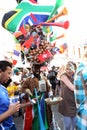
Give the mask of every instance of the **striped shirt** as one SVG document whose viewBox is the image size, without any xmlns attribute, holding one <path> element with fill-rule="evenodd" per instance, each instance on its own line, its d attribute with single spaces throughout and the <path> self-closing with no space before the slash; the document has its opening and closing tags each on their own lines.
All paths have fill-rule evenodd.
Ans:
<svg viewBox="0 0 87 130">
<path fill-rule="evenodd" d="M 82 77 L 84 81 L 87 81 L 87 67 L 85 66 L 83 66 L 85 65 L 81 63 L 78 67 L 77 71 L 76 72 L 74 83 L 75 87 L 74 94 L 75 94 L 75 98 L 77 110 L 77 130 L 87 130 L 87 96 L 86 96 L 82 80 Z M 80 73 L 81 71 L 82 75 L 80 75 Z"/>
</svg>

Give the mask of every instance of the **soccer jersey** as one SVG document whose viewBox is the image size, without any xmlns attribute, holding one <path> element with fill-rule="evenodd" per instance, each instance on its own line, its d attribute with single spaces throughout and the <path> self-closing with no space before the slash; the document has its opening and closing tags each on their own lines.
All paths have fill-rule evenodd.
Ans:
<svg viewBox="0 0 87 130">
<path fill-rule="evenodd" d="M 0 114 L 1 114 L 7 111 L 9 106 L 10 101 L 9 98 L 8 93 L 5 87 L 0 84 Z M 12 121 L 12 116 L 9 117 L 0 123 L 0 130 L 6 130 L 11 127 L 13 122 Z"/>
<path fill-rule="evenodd" d="M 14 97 L 15 90 L 16 92 L 18 90 L 18 86 L 16 85 L 11 85 L 13 86 L 8 86 L 7 89 L 9 96 L 10 97 Z"/>
<path fill-rule="evenodd" d="M 85 65 L 81 63 L 78 68 L 76 74 L 74 83 L 75 85 L 75 92 L 74 90 L 76 104 L 77 108 L 77 130 L 87 130 L 87 97 L 85 93 L 83 84 L 82 79 L 82 77 L 84 81 L 87 81 L 87 67 L 83 66 Z M 79 74 L 82 73 L 82 75 Z"/>
</svg>

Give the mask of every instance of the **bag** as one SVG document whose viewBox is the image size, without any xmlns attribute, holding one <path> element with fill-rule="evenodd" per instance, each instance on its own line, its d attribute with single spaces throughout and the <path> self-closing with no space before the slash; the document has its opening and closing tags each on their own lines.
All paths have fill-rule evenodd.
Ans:
<svg viewBox="0 0 87 130">
<path fill-rule="evenodd" d="M 56 75 L 54 71 L 50 71 L 48 75 L 48 78 L 51 79 L 56 77 Z"/>
</svg>

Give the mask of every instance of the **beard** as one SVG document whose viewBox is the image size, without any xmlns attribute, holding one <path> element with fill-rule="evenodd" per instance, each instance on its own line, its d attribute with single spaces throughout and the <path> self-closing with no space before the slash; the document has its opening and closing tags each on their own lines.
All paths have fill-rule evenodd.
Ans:
<svg viewBox="0 0 87 130">
<path fill-rule="evenodd" d="M 7 82 L 1 83 L 3 86 L 7 88 L 12 81 L 12 79 L 9 79 Z"/>
<path fill-rule="evenodd" d="M 38 73 L 34 73 L 34 76 L 39 79 L 40 79 L 40 74 Z"/>
</svg>

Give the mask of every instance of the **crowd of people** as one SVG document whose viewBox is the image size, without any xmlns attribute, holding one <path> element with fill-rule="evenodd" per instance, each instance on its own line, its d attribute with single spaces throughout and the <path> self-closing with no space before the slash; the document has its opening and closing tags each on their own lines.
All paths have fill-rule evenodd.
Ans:
<svg viewBox="0 0 87 130">
<path fill-rule="evenodd" d="M 87 128 L 87 52 L 86 50 L 83 56 L 82 62 L 77 65 L 76 63 L 72 61 L 68 61 L 64 68 L 62 69 L 58 67 L 57 69 L 54 65 L 50 71 L 49 69 L 47 74 L 45 71 L 41 71 L 40 69 L 42 65 L 40 64 L 32 64 L 31 69 L 25 68 L 21 69 L 17 68 L 14 69 L 12 63 L 6 60 L 0 61 L 0 130 L 16 130 L 16 126 L 14 121 L 13 120 L 13 114 L 19 112 L 19 116 L 20 116 L 22 111 L 23 113 L 23 130 L 50 130 L 50 126 L 52 125 L 52 114 L 51 105 L 46 103 L 45 100 L 47 98 L 52 98 L 58 95 L 62 97 L 63 99 L 58 105 L 58 112 L 62 115 L 64 126 L 64 130 L 86 130 Z M 11 103 L 12 98 L 18 96 L 18 100 L 12 101 Z"/>
</svg>

